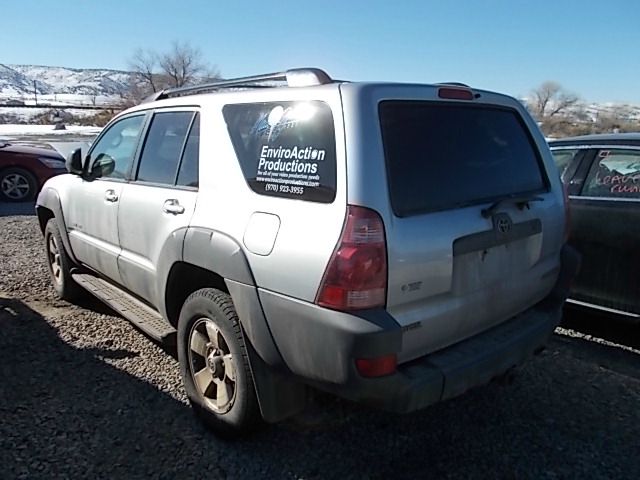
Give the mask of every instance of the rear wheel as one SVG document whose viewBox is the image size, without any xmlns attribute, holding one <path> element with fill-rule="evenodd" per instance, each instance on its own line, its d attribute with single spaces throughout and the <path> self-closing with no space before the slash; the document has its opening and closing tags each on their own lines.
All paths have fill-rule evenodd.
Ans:
<svg viewBox="0 0 640 480">
<path fill-rule="evenodd" d="M 78 298 L 81 293 L 81 287 L 77 285 L 71 276 L 71 268 L 74 264 L 65 251 L 61 235 L 55 217 L 47 221 L 44 234 L 46 259 L 53 286 L 57 294 L 60 298 L 68 301 L 72 301 Z"/>
<path fill-rule="evenodd" d="M 32 200 L 35 196 L 37 189 L 37 183 L 35 177 L 28 171 L 24 169 L 12 167 L 4 170 L 0 173 L 0 194 L 3 200 L 16 202 Z"/>
<path fill-rule="evenodd" d="M 178 328 L 178 354 L 185 390 L 195 412 L 201 420 L 217 434 L 229 437 L 244 434 L 252 430 L 259 424 L 261 419 L 246 349 L 238 317 L 228 294 L 212 288 L 207 288 L 196 291 L 189 296 L 182 307 Z"/>
</svg>

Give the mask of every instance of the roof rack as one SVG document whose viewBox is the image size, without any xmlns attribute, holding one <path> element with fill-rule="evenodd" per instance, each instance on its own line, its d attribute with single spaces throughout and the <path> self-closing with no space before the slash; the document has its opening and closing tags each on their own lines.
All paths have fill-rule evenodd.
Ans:
<svg viewBox="0 0 640 480">
<path fill-rule="evenodd" d="M 165 89 L 155 93 L 144 99 L 142 103 L 174 97 L 188 95 L 203 93 L 228 88 L 262 88 L 278 86 L 283 83 L 290 87 L 302 87 L 320 85 L 332 83 L 333 79 L 323 70 L 316 68 L 296 68 L 282 72 L 257 75 L 216 81 L 204 84 L 185 87 L 180 87 Z M 274 85 L 277 81 L 278 85 Z"/>
</svg>

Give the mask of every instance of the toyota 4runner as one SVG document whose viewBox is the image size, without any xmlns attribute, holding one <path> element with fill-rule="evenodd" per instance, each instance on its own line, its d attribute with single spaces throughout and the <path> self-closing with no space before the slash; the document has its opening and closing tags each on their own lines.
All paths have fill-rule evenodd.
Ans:
<svg viewBox="0 0 640 480">
<path fill-rule="evenodd" d="M 319 69 L 296 69 L 283 72 L 167 90 L 113 118 L 83 160 L 78 150 L 67 159 L 68 174 L 48 180 L 38 198 L 36 207 L 53 285 L 61 299 L 73 300 L 84 289 L 94 294 L 155 339 L 176 344 L 185 390 L 197 415 L 220 434 L 244 433 L 262 419 L 274 423 L 303 409 L 310 392 L 319 390 L 395 412 L 409 412 L 457 395 L 502 374 L 541 348 L 561 318 L 561 308 L 577 264 L 576 254 L 567 248 L 563 188 L 545 140 L 524 107 L 511 97 L 452 83 L 430 85 L 334 81 Z"/>
</svg>

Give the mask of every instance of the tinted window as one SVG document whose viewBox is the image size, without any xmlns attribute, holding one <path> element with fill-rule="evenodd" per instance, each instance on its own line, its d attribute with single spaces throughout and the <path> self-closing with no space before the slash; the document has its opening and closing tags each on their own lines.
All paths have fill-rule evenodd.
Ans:
<svg viewBox="0 0 640 480">
<path fill-rule="evenodd" d="M 229 133 L 245 177 L 250 188 L 259 194 L 329 203 L 334 200 L 336 187 L 336 166 L 335 137 L 332 113 L 328 105 L 318 101 L 308 102 L 287 102 L 231 105 L 227 105 L 222 109 Z"/>
<path fill-rule="evenodd" d="M 552 151 L 555 162 L 557 166 L 562 179 L 564 181 L 568 180 L 570 176 L 574 173 L 567 169 L 571 166 L 571 162 L 574 158 L 579 149 L 557 149 Z"/>
<path fill-rule="evenodd" d="M 140 133 L 143 125 L 144 115 L 137 115 L 128 117 L 120 120 L 113 124 L 98 140 L 91 150 L 91 160 L 92 162 L 102 155 L 109 155 L 115 162 L 115 168 L 111 174 L 103 177 L 120 178 L 125 178 L 127 175 L 132 164 Z"/>
<path fill-rule="evenodd" d="M 640 151 L 619 149 L 604 149 L 599 151 L 591 167 L 582 192 L 583 196 L 619 197 L 628 198 L 640 198 Z"/>
<path fill-rule="evenodd" d="M 189 126 L 194 112 L 162 112 L 154 114 L 144 145 L 138 169 L 137 180 L 147 182 L 174 185 L 179 162 Z"/>
<path fill-rule="evenodd" d="M 200 127 L 199 114 L 197 114 L 193 122 L 187 141 L 182 158 L 179 171 L 177 184 L 179 185 L 193 187 L 198 187 L 199 150 L 200 132 Z"/>
<path fill-rule="evenodd" d="M 504 109 L 449 105 L 412 101 L 387 101 L 380 104 L 380 119 L 386 159 L 392 205 L 396 215 L 405 216 L 486 202 L 508 195 L 542 191 L 546 187 L 538 154 L 516 112 Z"/>
</svg>

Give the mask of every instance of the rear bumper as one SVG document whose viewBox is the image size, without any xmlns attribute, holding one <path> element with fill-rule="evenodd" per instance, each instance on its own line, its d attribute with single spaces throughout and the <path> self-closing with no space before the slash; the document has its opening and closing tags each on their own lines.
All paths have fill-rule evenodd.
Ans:
<svg viewBox="0 0 640 480">
<path fill-rule="evenodd" d="M 281 298 L 261 294 L 261 298 L 272 333 L 285 362 L 292 372 L 314 386 L 352 400 L 366 403 L 390 411 L 409 412 L 458 395 L 473 387 L 484 384 L 522 362 L 543 346 L 561 319 L 562 306 L 579 265 L 579 256 L 571 247 L 565 246 L 562 250 L 561 270 L 554 289 L 543 301 L 513 318 L 489 330 L 440 351 L 401 365 L 393 375 L 377 378 L 362 378 L 355 369 L 354 358 L 371 358 L 399 351 L 401 343 L 401 329 L 386 312 L 366 312 L 355 315 L 329 311 L 306 303 L 289 300 L 283 303 Z"/>
</svg>

